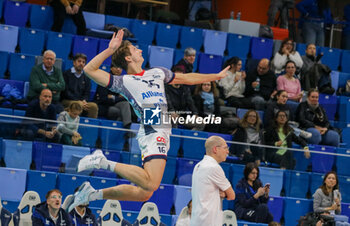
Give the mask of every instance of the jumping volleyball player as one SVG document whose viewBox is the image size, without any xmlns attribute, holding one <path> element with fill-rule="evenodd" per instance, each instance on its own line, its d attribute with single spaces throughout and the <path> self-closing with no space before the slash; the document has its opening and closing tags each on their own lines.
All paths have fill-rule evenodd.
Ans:
<svg viewBox="0 0 350 226">
<path fill-rule="evenodd" d="M 164 83 L 171 84 L 186 84 L 191 85 L 218 80 L 227 76 L 228 67 L 217 74 L 208 74 L 190 73 L 184 74 L 178 73 L 174 73 L 165 68 L 159 67 L 146 70 L 142 70 L 142 64 L 144 60 L 142 56 L 142 51 L 134 46 L 128 41 L 123 41 L 124 30 L 120 30 L 111 38 L 108 48 L 96 56 L 85 66 L 84 70 L 87 75 L 98 84 L 102 86 L 107 87 L 113 92 L 122 94 L 129 102 L 132 106 L 136 114 L 139 118 L 144 119 L 144 107 L 154 106 L 154 114 L 167 111 L 167 104 L 164 86 Z M 142 155 L 143 169 L 137 166 L 109 161 L 103 154 L 101 150 L 97 150 L 90 155 L 85 156 L 78 164 L 78 172 L 90 169 L 103 169 L 111 171 L 115 173 L 137 185 L 120 185 L 100 190 L 96 190 L 87 182 L 83 183 L 75 194 L 71 204 L 67 205 L 69 213 L 76 206 L 96 200 L 107 199 L 111 199 L 125 201 L 147 201 L 158 188 L 162 179 L 166 163 L 168 149 L 171 130 L 171 125 L 163 126 L 153 126 L 144 124 L 142 119 L 137 138 Z M 114 76 L 98 68 L 111 54 L 115 64 L 127 71 L 127 75 L 121 76 Z M 142 94 L 155 92 L 158 95 L 144 95 Z"/>
</svg>

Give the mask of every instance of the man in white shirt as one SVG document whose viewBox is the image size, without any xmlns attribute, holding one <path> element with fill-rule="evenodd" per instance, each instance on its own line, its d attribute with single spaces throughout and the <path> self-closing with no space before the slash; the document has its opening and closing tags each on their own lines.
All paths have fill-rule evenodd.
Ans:
<svg viewBox="0 0 350 226">
<path fill-rule="evenodd" d="M 210 136 L 205 143 L 206 154 L 203 159 L 195 166 L 192 177 L 192 205 L 191 226 L 200 226 L 205 225 L 218 226 L 222 226 L 223 215 L 221 198 L 225 198 L 228 200 L 235 200 L 235 193 L 230 183 L 226 177 L 223 170 L 218 163 L 225 161 L 229 151 L 225 140 L 218 136 Z"/>
</svg>

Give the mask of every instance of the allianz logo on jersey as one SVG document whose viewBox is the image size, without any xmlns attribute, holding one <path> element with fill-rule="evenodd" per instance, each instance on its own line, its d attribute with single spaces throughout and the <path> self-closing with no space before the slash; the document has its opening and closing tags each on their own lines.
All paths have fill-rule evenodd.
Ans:
<svg viewBox="0 0 350 226">
<path fill-rule="evenodd" d="M 195 115 L 191 115 L 181 116 L 171 117 L 169 113 L 167 112 L 162 114 L 162 110 L 161 110 L 158 105 L 157 107 L 149 108 L 144 108 L 144 117 L 143 121 L 144 125 L 160 125 L 181 124 L 221 124 L 222 118 L 214 115 L 210 115 L 205 117 L 200 117 Z"/>
<path fill-rule="evenodd" d="M 142 95 L 142 99 L 145 99 L 153 97 L 160 97 L 158 96 L 164 97 L 164 94 L 161 92 L 151 91 L 147 91 L 149 92 L 143 92 Z"/>
</svg>

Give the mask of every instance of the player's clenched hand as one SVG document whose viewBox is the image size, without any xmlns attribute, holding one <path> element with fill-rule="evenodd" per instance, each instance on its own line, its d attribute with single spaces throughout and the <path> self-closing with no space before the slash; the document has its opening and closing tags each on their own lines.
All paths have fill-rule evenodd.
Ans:
<svg viewBox="0 0 350 226">
<path fill-rule="evenodd" d="M 218 74 L 219 79 L 221 79 L 227 76 L 229 74 L 227 72 L 230 68 L 230 66 L 228 66 L 219 73 Z"/>
<path fill-rule="evenodd" d="M 110 40 L 109 47 L 111 49 L 114 51 L 116 51 L 119 47 L 120 46 L 123 39 L 124 32 L 121 28 L 118 32 L 119 33 L 114 33 L 112 39 Z"/>
</svg>

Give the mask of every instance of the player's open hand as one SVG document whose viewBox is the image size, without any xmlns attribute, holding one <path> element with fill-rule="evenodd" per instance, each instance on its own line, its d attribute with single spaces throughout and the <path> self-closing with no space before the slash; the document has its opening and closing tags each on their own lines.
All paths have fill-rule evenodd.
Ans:
<svg viewBox="0 0 350 226">
<path fill-rule="evenodd" d="M 219 73 L 218 72 L 219 79 L 221 79 L 227 76 L 229 74 L 227 73 L 230 68 L 230 66 L 228 66 L 224 69 Z"/>
<path fill-rule="evenodd" d="M 116 51 L 119 47 L 120 46 L 123 39 L 124 32 L 121 28 L 118 32 L 119 33 L 114 33 L 112 39 L 110 40 L 109 47 L 111 50 Z"/>
</svg>

